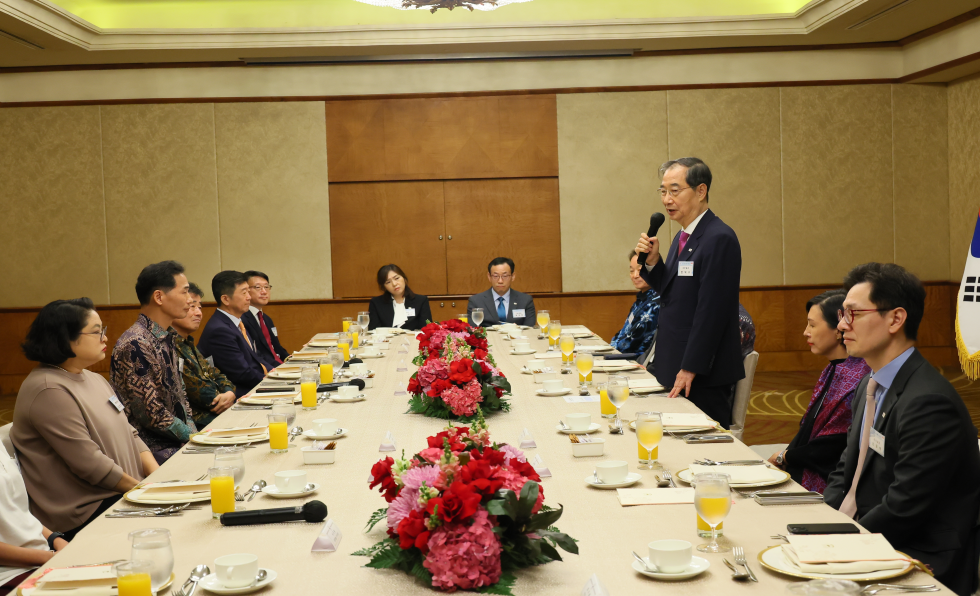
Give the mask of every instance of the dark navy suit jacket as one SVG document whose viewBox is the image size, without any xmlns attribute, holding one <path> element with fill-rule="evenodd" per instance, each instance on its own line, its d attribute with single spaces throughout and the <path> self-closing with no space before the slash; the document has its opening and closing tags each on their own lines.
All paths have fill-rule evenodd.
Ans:
<svg viewBox="0 0 980 596">
<path fill-rule="evenodd" d="M 269 370 L 279 365 L 276 361 L 263 335 L 258 321 L 256 316 L 263 316 L 267 327 L 269 330 L 272 344 L 281 360 L 285 361 L 289 354 L 281 345 L 276 334 L 273 330 L 276 327 L 271 318 L 262 311 L 255 315 L 250 310 L 243 315 L 242 320 L 250 337 L 253 341 L 256 348 L 256 352 L 261 360 Z"/>
<path fill-rule="evenodd" d="M 216 311 L 207 322 L 198 343 L 198 348 L 205 357 L 213 357 L 213 364 L 236 386 L 236 396 L 241 397 L 261 382 L 264 377 L 262 363 L 252 346 L 247 343 L 240 330 L 226 314 Z M 250 332 L 250 340 L 255 341 Z"/>
</svg>

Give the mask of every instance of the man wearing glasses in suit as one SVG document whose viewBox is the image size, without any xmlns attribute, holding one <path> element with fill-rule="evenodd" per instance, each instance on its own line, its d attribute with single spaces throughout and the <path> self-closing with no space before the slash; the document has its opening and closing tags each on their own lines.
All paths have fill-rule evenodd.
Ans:
<svg viewBox="0 0 980 596">
<path fill-rule="evenodd" d="M 497 325 L 504 322 L 534 327 L 536 323 L 536 312 L 533 297 L 510 288 L 516 277 L 513 260 L 505 257 L 497 257 L 491 261 L 488 267 L 488 279 L 491 284 L 491 288 L 479 294 L 470 297 L 467 307 L 467 316 L 471 313 L 474 308 L 482 308 L 484 313 L 483 326 Z"/>
</svg>

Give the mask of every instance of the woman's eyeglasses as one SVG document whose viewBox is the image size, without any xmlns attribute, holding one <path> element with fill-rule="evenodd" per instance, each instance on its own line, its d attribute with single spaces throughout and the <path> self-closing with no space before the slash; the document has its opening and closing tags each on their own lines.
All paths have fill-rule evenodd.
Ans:
<svg viewBox="0 0 980 596">
<path fill-rule="evenodd" d="M 100 341 L 104 341 L 106 337 L 107 331 L 107 327 L 103 327 L 100 331 L 86 332 L 82 332 L 79 334 L 94 335 L 99 335 Z"/>
</svg>

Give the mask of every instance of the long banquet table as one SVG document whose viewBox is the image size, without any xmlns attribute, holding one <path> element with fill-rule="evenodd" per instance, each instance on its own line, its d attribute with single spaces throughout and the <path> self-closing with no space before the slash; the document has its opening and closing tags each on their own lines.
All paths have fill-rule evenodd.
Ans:
<svg viewBox="0 0 980 596">
<path fill-rule="evenodd" d="M 294 594 L 321 593 L 392 595 L 435 593 L 404 572 L 363 568 L 368 559 L 350 553 L 379 541 L 385 533 L 383 521 L 368 534 L 363 531 L 370 514 L 385 505 L 383 498 L 366 485 L 372 464 L 387 454 L 378 451 L 387 430 L 395 436 L 398 451 L 410 455 L 425 447 L 425 438 L 442 430 L 447 422 L 406 413 L 407 397 L 393 394 L 406 385 L 410 372 L 395 371 L 402 356 L 392 346 L 381 359 L 364 360 L 376 375 L 366 401 L 354 403 L 325 402 L 314 412 L 298 410 L 296 424 L 310 430 L 314 418 L 336 418 L 350 433 L 338 441 L 336 464 L 306 467 L 299 448 L 312 442 L 300 436 L 287 454 L 272 454 L 266 442 L 245 451 L 246 471 L 243 491 L 259 478 L 273 484 L 275 471 L 302 469 L 322 488 L 310 498 L 281 500 L 262 495 L 245 504 L 248 510 L 296 505 L 311 499 L 321 499 L 344 536 L 336 552 L 310 552 L 323 524 L 298 523 L 257 526 L 222 527 L 207 506 L 176 517 L 120 519 L 98 518 L 47 565 L 59 567 L 130 558 L 129 531 L 157 526 L 171 530 L 178 587 L 196 564 L 212 564 L 217 556 L 240 552 L 257 553 L 260 566 L 274 569 L 279 577 L 261 593 Z M 547 505 L 565 507 L 557 526 L 580 542 L 578 556 L 560 551 L 565 560 L 520 571 L 514 594 L 578 594 L 595 573 L 612 596 L 667 591 L 673 594 L 785 594 L 786 584 L 797 580 L 768 571 L 756 560 L 759 552 L 780 542 L 769 537 L 786 531 L 787 523 L 847 522 L 846 516 L 823 504 L 761 507 L 753 500 L 734 495 L 734 504 L 724 524 L 723 544 L 743 546 L 759 583 L 734 581 L 721 559 L 733 555 L 694 553 L 711 561 L 708 571 L 687 581 L 663 582 L 644 577 L 632 569 L 631 549 L 645 555 L 650 540 L 677 537 L 699 545 L 693 504 L 621 507 L 615 490 L 599 490 L 584 484 L 599 458 L 573 458 L 568 437 L 555 431 L 556 424 L 567 412 L 590 412 L 604 426 L 599 435 L 606 440 L 604 459 L 627 460 L 631 472 L 637 471 L 637 441 L 634 433 L 608 434 L 597 403 L 568 403 L 561 397 L 536 397 L 534 379 L 519 370 L 531 356 L 510 356 L 510 344 L 500 333 L 489 332 L 491 353 L 512 384 L 511 411 L 488 416 L 492 439 L 517 445 L 523 428 L 532 432 L 538 448 L 525 450 L 529 461 L 539 454 L 554 476 L 542 480 Z M 686 467 L 694 458 L 755 459 L 755 454 L 742 443 L 692 445 L 666 435 L 659 449 L 659 460 L 673 473 Z M 178 453 L 150 477 L 150 481 L 191 480 L 203 475 L 212 464 L 213 456 Z M 637 411 L 699 412 L 689 400 L 662 397 L 630 398 L 623 408 L 623 419 L 632 419 Z M 220 428 L 265 424 L 267 410 L 228 410 L 210 426 Z M 890 583 L 934 583 L 934 579 L 917 570 Z M 642 479 L 636 487 L 655 488 L 654 472 L 642 471 Z M 548 343 L 527 331 L 532 346 L 543 352 Z M 417 343 L 410 339 L 406 361 L 411 372 Z M 561 375 L 567 387 L 575 387 L 578 375 Z M 803 490 L 790 481 L 779 488 Z M 607 375 L 595 373 L 595 383 Z"/>
</svg>

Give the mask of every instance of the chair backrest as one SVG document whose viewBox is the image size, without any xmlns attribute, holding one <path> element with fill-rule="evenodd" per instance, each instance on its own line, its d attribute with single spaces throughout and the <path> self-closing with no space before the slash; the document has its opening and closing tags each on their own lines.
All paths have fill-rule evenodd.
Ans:
<svg viewBox="0 0 980 596">
<path fill-rule="evenodd" d="M 13 444 L 9 437 L 10 432 L 12 427 L 12 422 L 1 427 L 0 428 L 0 439 L 9 456 L 13 457 L 15 452 Z"/>
<path fill-rule="evenodd" d="M 732 425 L 733 433 L 740 441 L 741 440 L 744 428 L 747 409 L 759 356 L 758 352 L 754 351 L 745 357 L 743 361 L 745 376 L 746 377 L 736 383 L 733 405 Z"/>
</svg>

